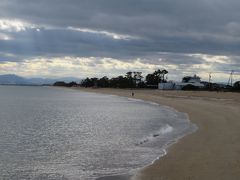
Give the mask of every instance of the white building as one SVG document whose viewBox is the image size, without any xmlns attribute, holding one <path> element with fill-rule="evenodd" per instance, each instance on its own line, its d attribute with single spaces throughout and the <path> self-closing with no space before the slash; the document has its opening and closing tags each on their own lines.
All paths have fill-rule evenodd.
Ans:
<svg viewBox="0 0 240 180">
<path fill-rule="evenodd" d="M 199 88 L 203 88 L 204 86 L 205 85 L 201 83 L 201 78 L 196 75 L 192 76 L 187 76 L 182 79 L 182 82 L 175 82 L 171 81 L 166 83 L 159 83 L 158 85 L 158 89 L 165 90 L 181 90 L 183 87 L 187 85 L 191 85 L 195 86 Z"/>
</svg>

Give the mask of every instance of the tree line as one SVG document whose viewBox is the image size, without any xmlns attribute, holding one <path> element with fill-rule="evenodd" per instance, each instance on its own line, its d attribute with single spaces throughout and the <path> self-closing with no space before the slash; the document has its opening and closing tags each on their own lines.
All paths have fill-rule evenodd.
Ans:
<svg viewBox="0 0 240 180">
<path fill-rule="evenodd" d="M 158 88 L 158 84 L 161 83 L 167 82 L 167 80 L 166 76 L 169 72 L 165 69 L 159 69 L 151 73 L 147 74 L 144 78 L 142 72 L 134 71 L 130 71 L 128 72 L 124 75 L 120 75 L 116 77 L 109 78 L 106 76 L 99 78 L 94 77 L 90 78 L 88 77 L 84 79 L 79 83 L 73 82 L 67 83 L 60 81 L 53 84 L 55 86 L 71 87 L 76 86 L 86 87 L 113 88 Z M 240 81 L 236 81 L 232 86 L 227 85 L 223 87 L 216 83 L 202 82 L 204 84 L 204 88 L 199 89 L 199 88 L 193 85 L 187 85 L 181 89 L 184 90 L 201 90 L 222 91 L 231 91 L 240 92 Z M 190 77 L 184 77 L 183 80 L 188 81 L 186 80 Z"/>
<path fill-rule="evenodd" d="M 165 69 L 161 70 L 159 69 L 148 75 L 145 78 L 142 76 L 142 72 L 134 72 L 130 71 L 128 72 L 124 75 L 116 76 L 118 77 L 109 78 L 105 76 L 101 78 L 87 78 L 82 81 L 81 84 L 82 87 L 98 87 L 105 88 L 109 87 L 114 88 L 148 88 L 146 87 L 156 88 L 158 87 L 158 83 L 162 82 L 166 82 L 166 80 L 165 75 L 169 72 Z"/>
<path fill-rule="evenodd" d="M 95 78 L 97 77 L 90 78 L 88 77 L 84 79 L 78 84 L 74 82 L 69 83 L 59 82 L 54 83 L 54 86 L 64 86 L 68 87 L 75 86 L 90 87 L 111 88 L 156 88 L 158 87 L 158 83 L 163 82 L 167 82 L 166 73 L 167 75 L 168 71 L 164 69 L 161 70 L 159 69 L 149 74 L 148 73 L 146 77 L 143 77 L 142 72 L 136 71 L 130 71 L 128 72 L 124 75 L 120 75 L 116 77 L 110 78 L 106 76 L 105 76 L 101 78 Z"/>
</svg>

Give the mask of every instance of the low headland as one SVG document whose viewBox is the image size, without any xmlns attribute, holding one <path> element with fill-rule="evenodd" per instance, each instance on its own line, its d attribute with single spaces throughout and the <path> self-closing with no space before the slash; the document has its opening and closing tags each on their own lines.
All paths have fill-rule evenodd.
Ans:
<svg viewBox="0 0 240 180">
<path fill-rule="evenodd" d="M 194 133 L 186 136 L 167 149 L 167 155 L 162 157 L 151 165 L 141 169 L 130 179 L 135 180 L 235 180 L 240 179 L 240 112 L 240 93 L 226 92 L 192 91 L 170 91 L 152 90 L 138 89 L 134 90 L 128 89 L 96 88 L 89 88 L 73 87 L 73 89 L 90 92 L 101 93 L 116 95 L 127 97 L 132 97 L 134 91 L 134 98 L 150 101 L 163 105 L 169 106 L 181 112 L 184 112 L 188 114 L 191 121 L 198 126 L 198 130 Z M 115 177 L 107 177 L 112 180 L 119 179 L 127 179 L 123 177 L 113 178 Z"/>
</svg>

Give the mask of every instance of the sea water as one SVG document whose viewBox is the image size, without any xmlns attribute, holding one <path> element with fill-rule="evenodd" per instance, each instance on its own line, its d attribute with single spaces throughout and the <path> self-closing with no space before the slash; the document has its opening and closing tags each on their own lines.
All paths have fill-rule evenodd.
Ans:
<svg viewBox="0 0 240 180">
<path fill-rule="evenodd" d="M 49 87 L 32 87 L 0 86 L 0 179 L 9 180 L 89 180 L 104 176 L 129 173 L 133 170 L 149 164 L 158 157 L 164 155 L 166 147 L 174 142 L 179 138 L 194 131 L 196 127 L 188 121 L 187 115 L 176 111 L 170 108 L 152 103 L 122 97 L 92 93 L 87 93 L 69 89 Z"/>
</svg>

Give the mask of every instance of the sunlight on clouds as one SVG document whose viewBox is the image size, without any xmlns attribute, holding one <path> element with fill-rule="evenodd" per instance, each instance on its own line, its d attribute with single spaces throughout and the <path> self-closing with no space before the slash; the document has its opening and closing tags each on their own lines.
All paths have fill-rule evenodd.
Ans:
<svg viewBox="0 0 240 180">
<path fill-rule="evenodd" d="M 25 21 L 14 19 L 0 19 L 0 30 L 11 31 L 9 32 L 13 31 L 20 32 L 20 31 L 24 31 L 28 28 L 35 28 L 35 25 L 29 23 Z"/>
<path fill-rule="evenodd" d="M 59 57 L 47 58 L 39 57 L 31 59 L 27 59 L 23 61 L 19 62 L 6 62 L 0 64 L 0 73 L 11 73 L 20 75 L 24 76 L 39 77 L 39 76 L 46 77 L 63 77 L 72 76 L 81 78 L 90 77 L 102 77 L 106 75 L 112 77 L 122 75 L 129 71 L 142 71 L 144 76 L 151 73 L 157 69 L 167 69 L 169 72 L 168 76 L 168 80 L 180 80 L 184 76 L 196 74 L 200 76 L 204 81 L 208 80 L 208 76 L 211 71 L 214 81 L 224 80 L 222 81 L 228 81 L 229 73 L 225 71 L 216 71 L 217 68 L 215 64 L 219 64 L 221 58 L 209 57 L 215 60 L 217 59 L 218 63 L 212 63 L 207 61 L 203 64 L 182 65 L 163 63 L 157 64 L 159 65 L 149 63 L 145 60 L 141 59 L 129 60 L 107 58 L 89 57 L 91 58 L 79 57 Z"/>
<path fill-rule="evenodd" d="M 195 64 L 191 66 L 191 69 L 193 70 L 208 71 L 206 72 L 213 70 L 213 65 L 211 64 Z"/>
<path fill-rule="evenodd" d="M 7 40 L 12 40 L 12 36 L 11 38 L 9 35 L 2 33 L 0 33 L 0 40 L 9 41 Z"/>
<path fill-rule="evenodd" d="M 207 62 L 215 63 L 228 64 L 231 62 L 230 58 L 226 56 L 209 55 L 205 54 L 190 54 L 189 56 L 203 59 L 204 60 Z"/>
<path fill-rule="evenodd" d="M 215 73 L 211 73 L 211 78 L 213 82 L 218 82 L 227 83 L 230 75 L 228 74 L 230 73 L 218 72 L 213 72 Z M 203 80 L 208 81 L 209 79 L 209 73 L 201 72 L 198 73 L 198 74 Z M 233 79 L 235 78 L 235 80 L 239 79 L 239 75 L 235 75 L 235 77 Z"/>
<path fill-rule="evenodd" d="M 103 35 L 110 37 L 117 40 L 127 40 L 134 39 L 138 39 L 140 38 L 128 35 L 119 34 L 111 32 L 106 31 L 92 30 L 94 29 L 83 28 L 69 27 L 66 29 L 77 31 L 83 32 L 96 34 Z"/>
<path fill-rule="evenodd" d="M 10 57 L 15 58 L 17 56 L 11 53 L 4 53 L 0 52 L 0 55 L 6 57 Z"/>
<path fill-rule="evenodd" d="M 19 64 L 15 62 L 3 62 L 5 63 L 0 63 L 0 70 L 1 74 L 7 74 L 18 71 Z"/>
<path fill-rule="evenodd" d="M 109 58 L 105 58 L 101 60 L 102 64 L 101 62 L 100 67 L 104 68 L 106 70 L 110 70 L 114 69 L 126 71 L 135 70 L 146 71 L 153 70 L 159 67 L 159 66 L 147 63 L 143 63 L 138 59 L 132 62 L 126 62 L 119 60 Z"/>
<path fill-rule="evenodd" d="M 213 81 L 217 82 L 220 81 L 227 82 L 229 78 L 231 70 L 232 67 L 235 72 L 234 71 L 234 76 L 235 80 L 240 80 L 240 71 L 239 67 L 236 62 L 235 63 L 232 56 L 208 55 L 209 54 L 189 54 L 188 56 L 201 59 L 203 63 L 201 64 L 194 64 L 188 67 L 191 71 L 192 72 L 194 72 L 200 76 L 203 80 L 208 81 L 209 77 L 209 73 L 211 73 L 211 74 Z M 239 57 L 234 57 L 237 58 Z"/>
<path fill-rule="evenodd" d="M 107 74 L 112 74 L 113 76 L 118 75 L 123 75 L 128 71 L 132 70 L 133 71 L 141 71 L 145 73 L 149 73 L 160 67 L 160 66 L 147 63 L 143 63 L 138 59 L 132 62 L 126 62 L 119 60 L 108 58 L 97 58 L 93 57 L 89 58 L 71 57 L 53 58 L 47 58 L 49 59 L 39 57 L 41 58 L 28 59 L 21 62 L 9 63 L 11 62 L 0 64 L 1 73 L 3 69 L 7 72 L 12 68 L 12 73 L 14 73 L 25 76 L 45 76 L 49 77 L 54 76 L 58 77 L 67 76 L 76 76 L 80 77 L 93 76 L 101 77 Z"/>
</svg>

